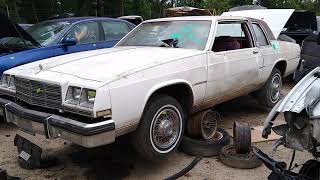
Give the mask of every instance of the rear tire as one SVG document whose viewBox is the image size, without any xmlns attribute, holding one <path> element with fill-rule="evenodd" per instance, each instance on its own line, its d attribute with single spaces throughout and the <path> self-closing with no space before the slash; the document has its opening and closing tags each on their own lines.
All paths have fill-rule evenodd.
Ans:
<svg viewBox="0 0 320 180">
<path fill-rule="evenodd" d="M 155 161 L 160 160 L 166 158 L 168 154 L 176 150 L 180 143 L 184 129 L 184 125 L 185 119 L 184 112 L 179 102 L 175 99 L 169 96 L 165 95 L 158 95 L 151 98 L 147 104 L 142 117 L 139 125 L 136 131 L 132 135 L 132 142 L 135 149 L 142 157 L 148 160 Z"/>
<path fill-rule="evenodd" d="M 274 68 L 271 73 L 271 74 L 266 83 L 260 90 L 255 93 L 257 97 L 259 102 L 263 105 L 268 108 L 272 108 L 281 98 L 282 94 L 281 95 L 282 85 L 282 76 L 280 70 L 276 68 Z"/>
</svg>

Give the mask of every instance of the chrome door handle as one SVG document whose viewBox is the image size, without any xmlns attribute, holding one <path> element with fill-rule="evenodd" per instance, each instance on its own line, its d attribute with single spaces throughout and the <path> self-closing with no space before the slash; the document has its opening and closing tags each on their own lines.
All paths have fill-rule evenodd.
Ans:
<svg viewBox="0 0 320 180">
<path fill-rule="evenodd" d="M 254 50 L 253 49 L 253 54 L 258 54 L 259 52 L 260 51 Z"/>
</svg>

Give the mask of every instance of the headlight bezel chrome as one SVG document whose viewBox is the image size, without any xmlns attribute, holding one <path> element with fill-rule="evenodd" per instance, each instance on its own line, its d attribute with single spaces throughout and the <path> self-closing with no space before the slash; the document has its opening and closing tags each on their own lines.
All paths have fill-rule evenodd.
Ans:
<svg viewBox="0 0 320 180">
<path fill-rule="evenodd" d="M 7 74 L 3 74 L 1 78 L 0 85 L 1 88 L 8 88 L 10 90 L 16 91 L 14 90 L 16 90 L 15 83 L 15 76 L 13 75 Z"/>
<path fill-rule="evenodd" d="M 69 86 L 67 90 L 67 93 L 65 98 L 65 102 L 66 104 L 77 105 L 79 104 L 79 102 L 81 95 L 81 87 L 73 86 Z"/>
<path fill-rule="evenodd" d="M 91 89 L 83 88 L 81 92 L 81 94 L 79 104 L 81 107 L 90 108 L 88 109 L 93 109 L 94 104 L 96 95 L 96 90 Z"/>
<path fill-rule="evenodd" d="M 11 75 L 9 81 L 8 85 L 9 89 L 14 90 L 16 90 L 15 81 L 15 76 L 13 75 Z"/>
<path fill-rule="evenodd" d="M 96 90 L 87 88 L 83 88 L 78 86 L 69 86 L 67 90 L 67 91 L 64 102 L 69 105 L 77 106 L 92 110 L 93 109 L 96 95 Z"/>
<path fill-rule="evenodd" d="M 8 74 L 3 74 L 1 78 L 1 87 L 8 88 L 9 87 L 10 75 Z"/>
</svg>

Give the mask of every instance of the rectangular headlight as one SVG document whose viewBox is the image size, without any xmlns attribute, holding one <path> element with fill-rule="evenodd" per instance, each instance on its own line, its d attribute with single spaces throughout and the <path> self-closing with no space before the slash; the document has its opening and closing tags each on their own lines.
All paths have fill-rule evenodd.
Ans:
<svg viewBox="0 0 320 180">
<path fill-rule="evenodd" d="M 81 95 L 80 102 L 80 106 L 92 109 L 94 105 L 96 95 L 96 91 L 95 90 L 87 89 L 83 89 Z"/>
<path fill-rule="evenodd" d="M 70 86 L 67 91 L 67 96 L 66 94 L 65 102 L 68 104 L 77 105 L 79 103 L 81 92 L 81 88 L 79 87 L 74 86 Z"/>
</svg>

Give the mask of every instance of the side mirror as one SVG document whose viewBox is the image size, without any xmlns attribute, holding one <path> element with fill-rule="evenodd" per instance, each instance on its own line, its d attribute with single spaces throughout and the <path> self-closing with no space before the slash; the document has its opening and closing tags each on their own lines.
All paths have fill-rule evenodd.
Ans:
<svg viewBox="0 0 320 180">
<path fill-rule="evenodd" d="M 66 38 L 62 40 L 61 43 L 63 46 L 73 46 L 77 44 L 77 40 L 74 38 Z"/>
<path fill-rule="evenodd" d="M 317 38 L 317 44 L 320 45 L 320 33 L 319 31 Z"/>
</svg>

